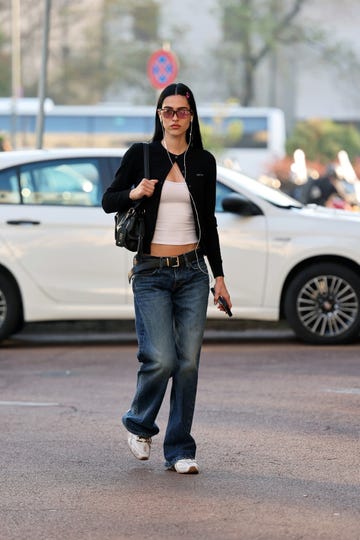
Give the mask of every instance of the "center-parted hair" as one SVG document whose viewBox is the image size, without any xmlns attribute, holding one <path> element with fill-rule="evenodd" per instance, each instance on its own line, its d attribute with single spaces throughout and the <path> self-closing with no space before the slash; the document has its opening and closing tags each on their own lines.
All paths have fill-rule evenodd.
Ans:
<svg viewBox="0 0 360 540">
<path fill-rule="evenodd" d="M 197 149 L 203 149 L 203 146 L 196 104 L 192 91 L 189 87 L 182 83 L 174 83 L 164 88 L 160 95 L 157 104 L 155 116 L 155 129 L 152 141 L 161 141 L 163 138 L 163 131 L 160 119 L 157 111 L 162 108 L 163 102 L 167 97 L 175 95 L 181 95 L 186 97 L 193 116 L 192 119 L 192 126 L 189 127 L 186 133 L 186 139 L 189 144 L 190 142 L 190 147 Z M 191 141 L 190 138 L 190 132 L 191 134 Z"/>
</svg>

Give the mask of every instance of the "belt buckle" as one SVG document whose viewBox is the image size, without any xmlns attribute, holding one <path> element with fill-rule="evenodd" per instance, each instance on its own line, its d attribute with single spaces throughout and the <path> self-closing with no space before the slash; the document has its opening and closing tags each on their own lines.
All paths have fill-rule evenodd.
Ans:
<svg viewBox="0 0 360 540">
<path fill-rule="evenodd" d="M 176 257 L 168 257 L 166 258 L 167 262 L 167 266 L 169 267 L 176 268 L 180 266 L 180 261 L 179 256 L 174 256 Z M 174 264 L 170 264 L 172 258 L 173 259 L 176 258 L 176 262 Z"/>
</svg>

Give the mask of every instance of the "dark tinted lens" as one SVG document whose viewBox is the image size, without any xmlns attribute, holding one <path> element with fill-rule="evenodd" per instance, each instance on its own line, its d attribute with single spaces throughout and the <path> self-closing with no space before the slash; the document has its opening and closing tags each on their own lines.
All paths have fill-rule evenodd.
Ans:
<svg viewBox="0 0 360 540">
<path fill-rule="evenodd" d="M 171 108 L 163 108 L 165 109 L 161 109 L 163 114 L 164 118 L 168 119 L 172 119 L 175 114 L 178 118 L 183 119 L 190 115 L 190 110 L 186 108 L 173 109 Z"/>
</svg>

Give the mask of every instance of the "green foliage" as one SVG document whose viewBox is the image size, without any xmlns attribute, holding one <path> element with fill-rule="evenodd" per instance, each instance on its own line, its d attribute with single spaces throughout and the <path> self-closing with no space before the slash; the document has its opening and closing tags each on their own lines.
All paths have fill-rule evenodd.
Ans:
<svg viewBox="0 0 360 540">
<path fill-rule="evenodd" d="M 11 76 L 10 59 L 6 55 L 0 54 L 0 96 L 11 96 Z"/>
<path fill-rule="evenodd" d="M 218 118 L 215 124 L 210 125 L 201 122 L 200 125 L 204 147 L 211 151 L 216 152 L 221 150 L 225 147 L 236 147 L 241 139 L 243 134 L 243 125 L 241 121 L 234 121 L 229 123 L 225 130 L 221 118 Z"/>
<path fill-rule="evenodd" d="M 158 10 L 155 8 L 154 3 L 144 2 L 137 6 L 133 6 L 134 34 L 136 39 L 146 42 L 149 42 L 153 40 L 156 40 L 158 32 L 159 18 Z"/>
<path fill-rule="evenodd" d="M 0 30 L 0 96 L 7 96 L 11 95 L 11 59 L 9 54 L 5 52 L 6 48 L 6 40 L 4 36 Z"/>
<path fill-rule="evenodd" d="M 159 34 L 159 0 L 103 0 L 89 11 L 89 2 L 72 2 L 60 0 L 54 0 L 52 4 L 53 17 L 49 36 L 61 36 L 61 41 L 57 38 L 51 42 L 47 86 L 47 95 L 59 104 L 93 104 L 121 94 L 123 90 L 141 96 L 141 102 L 153 103 L 155 92 L 146 76 L 146 67 L 150 52 L 159 48 L 161 41 Z M 34 51 L 40 57 L 42 34 L 42 13 L 39 0 L 21 0 L 22 13 L 27 14 L 27 23 L 22 30 L 21 36 L 22 54 L 22 68 L 25 75 L 22 81 L 24 96 L 33 96 L 37 94 L 38 80 L 38 71 L 32 68 Z M 0 95 L 11 96 L 11 40 L 10 28 L 3 22 L 11 18 L 11 2 L 7 0 L 0 0 Z M 79 30 L 74 43 L 71 29 L 76 24 Z"/>
<path fill-rule="evenodd" d="M 335 37 L 332 28 L 328 29 L 319 25 L 308 25 L 301 17 L 302 8 L 309 0 L 238 0 L 218 0 L 222 15 L 222 23 L 224 38 L 223 43 L 217 48 L 215 56 L 218 62 L 218 71 L 222 74 L 225 81 L 230 95 L 237 98 L 243 106 L 248 106 L 254 103 L 256 95 L 256 76 L 258 68 L 265 60 L 271 58 L 276 59 L 285 47 L 292 47 L 296 44 L 300 43 L 309 47 L 314 58 L 314 64 L 317 60 L 328 64 L 337 74 L 337 85 L 344 84 L 349 92 L 349 80 L 356 93 L 360 75 L 360 59 L 357 51 L 353 49 L 346 41 L 341 42 Z"/>
<path fill-rule="evenodd" d="M 122 89 L 134 89 L 142 95 L 142 103 L 147 101 L 154 103 L 154 93 L 146 76 L 146 68 L 150 50 L 155 50 L 159 46 L 157 42 L 158 28 L 158 6 L 154 0 L 135 0 L 130 3 L 126 0 L 104 0 L 101 12 L 97 14 L 97 26 L 94 25 L 94 18 L 90 19 L 83 32 L 83 39 L 82 46 L 75 49 L 68 46 L 68 54 L 64 55 L 56 73 L 49 78 L 48 93 L 56 103 L 70 104 L 91 104 L 106 100 L 108 96 L 121 94 Z M 64 17 L 70 17 L 71 13 L 64 12 Z"/>
<path fill-rule="evenodd" d="M 292 155 L 295 150 L 299 148 L 305 152 L 307 159 L 325 164 L 332 161 L 336 160 L 337 154 L 340 150 L 346 150 L 351 160 L 360 155 L 360 132 L 352 125 L 339 124 L 329 120 L 315 119 L 301 122 L 296 125 L 293 132 L 287 141 L 286 148 L 288 155 Z"/>
<path fill-rule="evenodd" d="M 296 18 L 307 0 L 294 0 L 286 2 L 279 0 L 226 0 L 221 2 L 222 18 L 224 41 L 216 52 L 219 62 L 219 70 L 223 72 L 227 85 L 233 96 L 239 99 L 243 106 L 251 105 L 255 97 L 255 76 L 258 66 L 275 51 L 280 44 L 286 45 L 305 40 L 303 33 L 296 22 Z"/>
</svg>

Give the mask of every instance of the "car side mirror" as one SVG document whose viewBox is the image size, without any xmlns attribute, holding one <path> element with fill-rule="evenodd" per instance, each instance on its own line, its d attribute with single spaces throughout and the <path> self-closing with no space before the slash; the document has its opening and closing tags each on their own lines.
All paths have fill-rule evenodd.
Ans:
<svg viewBox="0 0 360 540">
<path fill-rule="evenodd" d="M 233 213 L 244 216 L 249 216 L 262 215 L 263 213 L 261 209 L 254 203 L 248 199 L 239 194 L 234 193 L 227 196 L 222 200 L 222 206 L 224 211 Z"/>
</svg>

